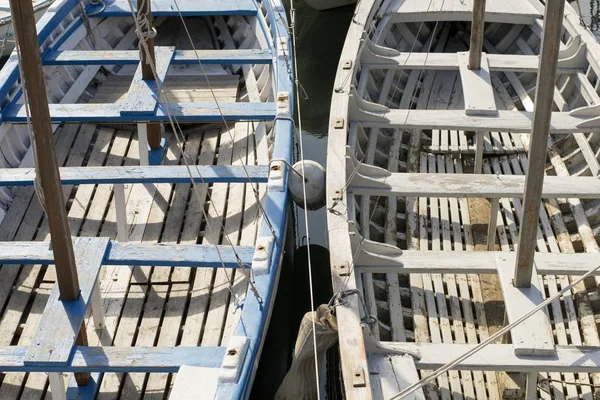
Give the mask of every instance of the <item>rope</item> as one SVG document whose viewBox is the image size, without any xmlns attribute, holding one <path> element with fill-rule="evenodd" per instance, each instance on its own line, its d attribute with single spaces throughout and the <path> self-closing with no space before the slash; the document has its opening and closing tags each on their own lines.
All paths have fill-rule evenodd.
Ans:
<svg viewBox="0 0 600 400">
<path fill-rule="evenodd" d="M 304 208 L 304 217 L 307 246 L 309 286 L 311 311 L 316 311 L 314 300 L 314 294 L 312 268 L 310 240 L 308 212 L 305 173 L 302 124 L 300 100 L 300 89 L 301 85 L 299 84 L 298 75 L 297 57 L 294 57 L 293 61 L 296 74 L 295 82 L 296 92 L 296 101 L 298 117 L 298 131 L 300 158 L 303 179 L 302 184 Z M 314 356 L 316 385 L 317 391 L 317 400 L 321 398 L 320 393 L 318 356 L 317 351 L 316 322 L 312 317 L 312 333 Z M 290 8 L 293 54 L 297 55 L 296 46 L 296 12 L 294 0 L 290 0 Z"/>
<path fill-rule="evenodd" d="M 548 298 L 541 303 L 526 314 L 498 331 L 476 346 L 450 362 L 439 368 L 430 375 L 413 384 L 396 395 L 390 398 L 390 400 L 401 399 L 422 388 L 442 374 L 446 372 L 481 350 L 494 341 L 510 331 L 515 327 L 520 324 L 555 300 L 591 275 L 600 268 L 600 264 L 593 268 L 580 277 L 574 282 L 571 283 L 552 296 Z"/>
<path fill-rule="evenodd" d="M 194 193 L 200 203 L 202 203 L 199 189 L 192 174 L 190 165 L 188 161 L 187 156 L 183 148 L 185 140 L 183 132 L 178 122 L 172 115 L 169 106 L 165 107 L 169 122 L 174 132 L 178 146 L 181 152 L 184 163 L 189 176 Z M 228 281 L 227 288 L 233 298 L 235 309 L 240 308 L 241 304 L 238 297 L 233 290 L 231 279 L 224 262 L 222 254 L 217 243 L 214 244 L 215 248 L 219 258 L 223 270 Z M 258 302 L 262 304 L 263 301 L 251 278 L 244 272 L 244 274 Z M 146 54 L 147 58 L 151 58 L 148 46 L 144 39 L 145 35 L 139 33 L 140 45 Z M 225 235 L 236 257 L 238 264 L 242 270 L 246 269 L 229 238 Z M 129 7 L 136 26 L 136 33 L 141 32 L 141 28 L 138 24 L 138 20 L 130 2 L 128 0 Z M 154 79 L 158 82 L 160 81 L 154 63 L 149 63 Z M 212 226 L 206 211 L 203 207 L 202 212 L 208 227 Z M 168 96 L 162 87 L 159 95 L 164 97 L 166 104 L 170 103 Z M 213 206 L 214 210 L 218 213 L 211 196 L 207 191 L 207 196 L 209 199 L 209 203 Z M 195 165 L 198 174 L 203 184 L 205 183 L 200 173 L 197 165 Z M 220 228 L 224 229 L 222 223 Z M 143 0 L 147 2 L 150 0 Z"/>
</svg>

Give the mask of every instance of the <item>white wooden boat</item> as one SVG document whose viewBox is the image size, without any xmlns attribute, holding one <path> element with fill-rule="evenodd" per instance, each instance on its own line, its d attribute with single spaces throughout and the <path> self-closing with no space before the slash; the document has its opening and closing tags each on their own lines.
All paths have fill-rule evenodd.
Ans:
<svg viewBox="0 0 600 400">
<path fill-rule="evenodd" d="M 14 40 L 14 30 L 12 26 L 12 20 L 10 12 L 10 7 L 7 0 L 0 2 L 0 57 L 8 56 L 14 48 L 15 43 Z M 37 22 L 54 0 L 32 0 L 36 19 Z"/>
<path fill-rule="evenodd" d="M 502 324 L 502 301 L 511 323 L 569 284 L 600 261 L 600 165 L 600 46 L 569 4 L 565 6 L 541 206 L 537 236 L 534 273 L 529 291 L 515 288 L 511 282 L 521 222 L 522 199 L 525 183 L 542 33 L 544 5 L 536 0 L 487 0 L 481 71 L 467 69 L 473 1 L 363 0 L 358 3 L 340 59 L 334 86 L 330 118 L 327 170 L 329 240 L 344 383 L 347 399 L 394 399 L 403 390 L 481 343 Z M 597 312 L 597 277 L 580 284 L 511 331 L 512 343 L 492 343 L 405 398 L 449 398 L 498 399 L 518 388 L 506 372 L 526 372 L 527 399 L 592 397 L 600 370 L 600 341 L 595 320 Z"/>
<path fill-rule="evenodd" d="M 102 398 L 242 399 L 249 396 L 274 302 L 288 226 L 287 166 L 292 160 L 293 122 L 292 64 L 285 11 L 279 0 L 152 1 L 156 64 L 151 84 L 143 79 L 133 5 L 126 0 L 56 0 L 36 25 L 60 172 L 81 289 L 78 301 L 60 300 L 47 220 L 32 186 L 36 173 L 27 122 L 40 116 L 27 114 L 16 49 L 0 72 L 0 265 L 0 372 L 0 398 Z M 160 146 L 149 151 L 147 134 L 151 122 L 164 124 Z M 75 373 L 92 373 L 86 387 L 73 377 Z M 83 323 L 89 345 L 75 341 Z"/>
</svg>

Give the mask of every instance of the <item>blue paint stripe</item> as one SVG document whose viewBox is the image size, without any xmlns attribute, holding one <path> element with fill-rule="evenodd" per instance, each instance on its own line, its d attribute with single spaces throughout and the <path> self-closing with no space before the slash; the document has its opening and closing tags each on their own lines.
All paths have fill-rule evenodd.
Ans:
<svg viewBox="0 0 600 400">
<path fill-rule="evenodd" d="M 176 373 L 181 365 L 187 365 L 210 368 L 220 368 L 227 347 L 143 347 L 139 346 L 133 347 L 98 347 L 76 346 L 72 360 L 68 365 L 62 366 L 40 365 L 25 365 L 23 361 L 27 350 L 27 346 L 11 346 L 7 347 L 0 347 L 0 371 L 7 372 L 107 372 L 123 373 L 127 372 L 164 373 Z"/>
</svg>

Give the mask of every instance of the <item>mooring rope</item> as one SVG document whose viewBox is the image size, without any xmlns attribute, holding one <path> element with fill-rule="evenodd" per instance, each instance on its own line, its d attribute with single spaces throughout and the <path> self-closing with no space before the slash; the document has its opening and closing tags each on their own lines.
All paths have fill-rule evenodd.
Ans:
<svg viewBox="0 0 600 400">
<path fill-rule="evenodd" d="M 290 9 L 291 25 L 290 25 L 292 36 L 293 61 L 295 74 L 296 102 L 297 110 L 298 129 L 297 134 L 299 142 L 300 159 L 302 174 L 302 183 L 304 210 L 304 219 L 307 244 L 308 271 L 309 279 L 309 290 L 311 311 L 316 312 L 314 297 L 313 278 L 312 268 L 308 211 L 306 184 L 305 162 L 303 141 L 302 122 L 300 99 L 300 90 L 301 86 L 299 82 L 296 45 L 296 12 L 294 0 L 290 0 Z M 314 357 L 317 400 L 321 398 L 320 393 L 318 356 L 317 345 L 316 325 L 315 318 L 312 318 L 312 333 Z"/>
</svg>

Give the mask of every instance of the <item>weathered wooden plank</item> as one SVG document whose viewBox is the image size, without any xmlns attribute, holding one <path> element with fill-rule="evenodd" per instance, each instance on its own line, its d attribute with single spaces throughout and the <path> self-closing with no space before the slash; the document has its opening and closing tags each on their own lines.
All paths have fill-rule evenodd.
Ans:
<svg viewBox="0 0 600 400">
<path fill-rule="evenodd" d="M 116 347 L 78 346 L 74 347 L 72 361 L 66 365 L 55 366 L 45 365 L 30 365 L 23 362 L 28 347 L 22 346 L 11 346 L 9 347 L 0 347 L 0 368 L 6 372 L 50 372 L 54 371 L 67 372 L 157 372 L 177 372 L 181 365 L 188 365 L 212 368 L 219 368 L 227 347 L 188 347 L 184 346 L 172 347 L 147 347 L 143 346 L 127 347 Z"/>
<path fill-rule="evenodd" d="M 469 61 L 469 53 L 465 52 L 460 52 L 455 55 L 457 55 L 465 105 L 465 113 L 468 115 L 497 115 L 497 109 L 494 94 L 494 90 L 491 83 L 490 70 L 486 54 L 480 54 L 480 69 L 470 69 L 468 65 Z"/>
<path fill-rule="evenodd" d="M 124 104 L 101 103 L 95 104 L 86 103 L 68 104 L 49 104 L 51 121 L 55 123 L 80 123 L 84 122 L 125 123 L 135 123 L 140 121 L 159 122 L 168 122 L 169 120 L 166 109 L 168 106 L 171 116 L 181 122 L 219 122 L 223 120 L 273 120 L 276 116 L 274 103 L 257 103 L 239 102 L 237 103 L 220 103 L 218 108 L 215 103 L 173 103 L 167 104 L 159 103 L 155 115 L 121 115 Z M 14 103 L 6 106 L 2 118 L 5 122 L 20 123 L 27 123 L 26 113 L 23 105 Z"/>
<path fill-rule="evenodd" d="M 175 47 L 165 47 L 159 46 L 154 48 L 156 62 L 154 68 L 156 76 L 150 71 L 153 79 L 149 79 L 145 72 L 148 65 L 144 63 L 144 60 L 140 61 L 129 88 L 125 109 L 121 110 L 121 115 L 141 115 L 154 114 L 158 105 L 160 98 L 160 94 L 170 63 L 175 51 Z"/>
<path fill-rule="evenodd" d="M 401 69 L 408 70 L 420 69 L 429 70 L 459 70 L 459 62 L 455 53 L 418 53 L 400 52 L 396 55 L 388 57 L 382 57 L 375 59 L 365 57 L 361 65 L 370 69 L 397 70 Z M 488 61 L 490 71 L 495 72 L 518 72 L 537 73 L 539 65 L 539 57 L 535 55 L 511 54 L 486 54 Z M 557 72 L 563 74 L 575 74 L 582 71 L 586 67 L 577 68 L 565 64 L 561 65 L 561 60 L 559 60 Z"/>
<path fill-rule="evenodd" d="M 392 23 L 402 22 L 437 21 L 472 21 L 473 0 L 459 1 L 450 1 L 430 4 L 427 2 L 407 2 L 399 1 L 385 13 L 389 16 Z M 542 16 L 531 4 L 520 2 L 513 0 L 499 2 L 491 2 L 487 7 L 485 15 L 485 21 L 489 23 L 504 23 L 529 25 L 533 24 L 535 19 Z"/>
<path fill-rule="evenodd" d="M 350 185 L 355 195 L 362 195 L 366 194 L 388 196 L 460 197 L 513 198 L 522 198 L 525 179 L 525 176 L 510 176 L 472 175 L 468 174 L 462 175 L 442 176 L 435 174 L 407 173 L 392 173 L 387 176 L 380 176 L 365 180 L 354 180 L 355 184 Z M 549 176 L 545 178 L 542 193 L 542 198 L 585 198 L 596 199 L 600 190 L 600 180 L 593 177 L 559 177 Z"/>
<path fill-rule="evenodd" d="M 164 244 L 124 243 L 111 241 L 108 251 L 102 263 L 106 265 L 169 266 L 192 267 L 211 267 L 220 266 L 221 263 L 214 245 L 178 244 Z M 49 242 L 0 242 L 0 264 L 51 264 L 55 261 L 52 252 L 49 248 Z M 236 256 L 230 245 L 223 245 L 220 250 L 226 268 L 239 268 Z M 251 265 L 254 250 L 254 246 L 235 247 L 235 251 L 245 265 Z M 79 243 L 86 239 L 76 238 L 75 243 Z"/>
<path fill-rule="evenodd" d="M 417 129 L 432 129 L 498 132 L 502 131 L 514 133 L 530 133 L 532 125 L 533 113 L 524 111 L 499 111 L 497 116 L 468 116 L 461 110 L 401 110 L 395 109 L 391 110 L 387 109 L 380 112 L 355 112 L 350 114 L 352 120 L 367 127 Z M 553 112 L 550 127 L 550 133 L 571 133 L 583 131 L 590 132 L 600 132 L 600 124 L 582 128 L 578 126 L 585 122 L 590 117 L 574 115 L 564 112 Z M 13 121 L 14 112 L 11 108 L 7 118 Z M 195 111 L 195 107 L 188 112 L 183 112 L 184 116 Z M 51 117 L 53 108 L 51 104 Z"/>
<path fill-rule="evenodd" d="M 556 355 L 548 357 L 540 356 L 517 356 L 511 344 L 490 344 L 478 352 L 457 365 L 454 369 L 461 370 L 469 370 L 527 372 L 548 371 L 557 372 L 600 372 L 600 347 L 594 346 L 556 346 Z M 470 344 L 398 343 L 394 343 L 393 346 L 400 349 L 407 349 L 419 352 L 422 358 L 414 360 L 418 369 L 436 369 L 457 358 L 477 346 Z M 382 342 L 387 344 L 392 342 Z"/>
<path fill-rule="evenodd" d="M 190 65 L 199 63 L 198 58 L 203 65 L 215 64 L 219 65 L 240 64 L 271 64 L 273 59 L 272 50 L 254 49 L 233 49 L 213 50 L 197 49 L 199 50 L 175 50 L 171 63 L 173 65 Z M 139 62 L 139 51 L 134 50 L 50 50 L 45 53 L 42 61 L 44 65 L 137 65 Z"/>
<path fill-rule="evenodd" d="M 67 301 L 61 301 L 58 286 L 53 289 L 35 334 L 25 356 L 25 365 L 66 365 L 71 357 L 77 337 L 91 297 L 92 292 L 96 285 L 96 280 L 109 243 L 108 238 L 86 238 L 78 240 L 75 257 L 78 268 L 81 291 L 77 300 Z"/>
<path fill-rule="evenodd" d="M 496 256 L 496 263 L 504 300 L 506 313 L 509 323 L 517 320 L 544 301 L 544 297 L 537 274 L 534 270 L 531 280 L 531 287 L 525 288 L 516 288 L 513 284 L 512 278 L 514 273 L 515 255 L 504 255 Z M 512 343 L 516 355 L 551 356 L 555 353 L 553 333 L 547 311 L 547 309 L 539 311 L 521 324 L 517 326 L 511 331 Z"/>
<path fill-rule="evenodd" d="M 404 250 L 399 260 L 404 265 L 360 265 L 356 267 L 358 271 L 368 270 L 374 273 L 449 273 L 490 274 L 496 273 L 495 258 L 509 256 L 514 253 L 508 251 L 500 252 L 467 252 L 461 253 L 459 258 L 448 257 L 448 253 L 444 251 L 435 251 L 423 252 L 412 250 Z M 543 253 L 536 253 L 535 258 L 536 268 L 539 275 L 582 275 L 600 263 L 597 254 L 585 253 L 576 253 L 572 254 L 560 253 L 553 254 Z"/>
<path fill-rule="evenodd" d="M 225 165 L 219 166 L 199 165 L 189 169 L 182 165 L 180 166 L 135 166 L 71 167 L 59 168 L 62 185 L 93 184 L 171 183 L 189 183 L 192 178 L 198 183 L 213 183 L 220 182 L 229 183 L 268 182 L 268 166 L 245 166 L 247 167 Z M 31 168 L 1 168 L 0 173 L 0 186 L 32 186 L 35 179 L 35 170 Z"/>
<path fill-rule="evenodd" d="M 176 2 L 172 0 L 151 0 L 151 7 L 153 16 L 173 16 L 178 17 L 180 14 L 185 17 L 200 16 L 241 15 L 254 16 L 257 12 L 256 4 L 250 0 L 217 0 L 199 3 L 194 0 L 179 0 Z M 135 3 L 128 5 L 128 0 L 114 0 L 112 1 L 107 1 L 106 7 L 102 9 L 103 5 L 94 6 L 88 7 L 88 13 L 92 12 L 92 16 L 97 18 L 110 17 L 131 17 L 131 6 L 134 11 L 138 9 Z"/>
</svg>

